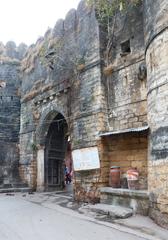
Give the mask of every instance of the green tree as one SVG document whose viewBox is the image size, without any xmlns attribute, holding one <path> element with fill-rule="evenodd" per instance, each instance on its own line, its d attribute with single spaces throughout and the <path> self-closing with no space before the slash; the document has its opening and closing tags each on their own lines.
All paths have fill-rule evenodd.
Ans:
<svg viewBox="0 0 168 240">
<path fill-rule="evenodd" d="M 116 25 L 116 17 L 119 12 L 125 12 L 126 15 L 127 13 L 129 8 L 135 6 L 144 0 L 87 0 L 88 5 L 93 6 L 95 7 L 96 13 L 97 18 L 100 24 L 101 24 L 106 28 L 107 32 L 107 38 L 106 55 L 106 59 L 105 59 L 107 66 L 109 63 L 109 53 L 110 53 L 113 41 L 115 25 Z"/>
</svg>

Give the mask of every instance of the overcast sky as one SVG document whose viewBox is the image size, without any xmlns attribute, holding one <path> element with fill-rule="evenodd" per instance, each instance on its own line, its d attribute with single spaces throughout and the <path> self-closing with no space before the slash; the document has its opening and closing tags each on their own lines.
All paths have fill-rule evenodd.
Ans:
<svg viewBox="0 0 168 240">
<path fill-rule="evenodd" d="M 49 27 L 53 28 L 58 18 L 64 18 L 67 12 L 72 8 L 76 8 L 80 0 L 20 0 L 0 0 L 0 39 L 5 45 L 8 40 L 15 41 L 17 45 L 22 42 L 26 43 L 28 45 L 35 43 L 39 36 L 43 36 L 46 31 Z"/>
</svg>

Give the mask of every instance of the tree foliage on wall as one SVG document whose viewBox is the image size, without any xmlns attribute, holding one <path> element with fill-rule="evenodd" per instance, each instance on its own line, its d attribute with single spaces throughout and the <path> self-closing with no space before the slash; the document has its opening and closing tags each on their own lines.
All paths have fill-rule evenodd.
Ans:
<svg viewBox="0 0 168 240">
<path fill-rule="evenodd" d="M 135 6 L 141 2 L 143 1 L 141 0 L 87 0 L 87 3 L 90 5 L 94 5 L 96 9 L 97 14 L 99 18 L 99 20 L 104 21 L 107 17 L 111 18 L 115 13 L 117 11 L 123 11 L 127 10 L 127 9 L 130 5 Z"/>
<path fill-rule="evenodd" d="M 116 18 L 118 13 L 122 12 L 126 14 L 127 14 L 128 10 L 133 7 L 139 5 L 137 4 L 141 4 L 143 0 L 87 0 L 87 4 L 90 6 L 94 6 L 96 12 L 96 16 L 100 24 L 103 25 L 107 32 L 107 40 L 106 53 L 105 62 L 107 66 L 109 63 L 109 53 L 110 53 L 113 41 L 115 25 L 116 25 Z"/>
</svg>

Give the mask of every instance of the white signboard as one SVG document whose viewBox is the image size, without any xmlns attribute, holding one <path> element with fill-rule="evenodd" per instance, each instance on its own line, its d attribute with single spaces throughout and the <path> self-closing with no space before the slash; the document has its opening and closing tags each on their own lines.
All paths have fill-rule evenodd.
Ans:
<svg viewBox="0 0 168 240">
<path fill-rule="evenodd" d="M 76 171 L 87 170 L 97 169 L 100 168 L 100 163 L 99 159 L 98 148 L 96 147 L 89 147 L 91 148 L 86 148 L 74 150 L 72 153 L 73 161 L 74 170 Z"/>
</svg>

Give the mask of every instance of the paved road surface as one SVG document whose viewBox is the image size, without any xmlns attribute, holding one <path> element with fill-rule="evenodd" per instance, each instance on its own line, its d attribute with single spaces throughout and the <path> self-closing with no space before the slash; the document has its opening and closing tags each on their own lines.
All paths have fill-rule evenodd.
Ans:
<svg viewBox="0 0 168 240">
<path fill-rule="evenodd" d="M 61 207 L 56 204 L 52 203 L 52 197 L 46 196 L 51 199 L 47 205 L 46 199 L 44 205 L 40 194 L 30 200 L 25 195 L 21 194 L 16 194 L 13 196 L 9 196 L 5 194 L 0 194 L 0 240 L 141 240 L 145 238 L 140 238 L 132 234 L 125 233 L 108 226 L 103 225 L 90 220 L 86 217 L 77 213 L 77 212 Z"/>
</svg>

